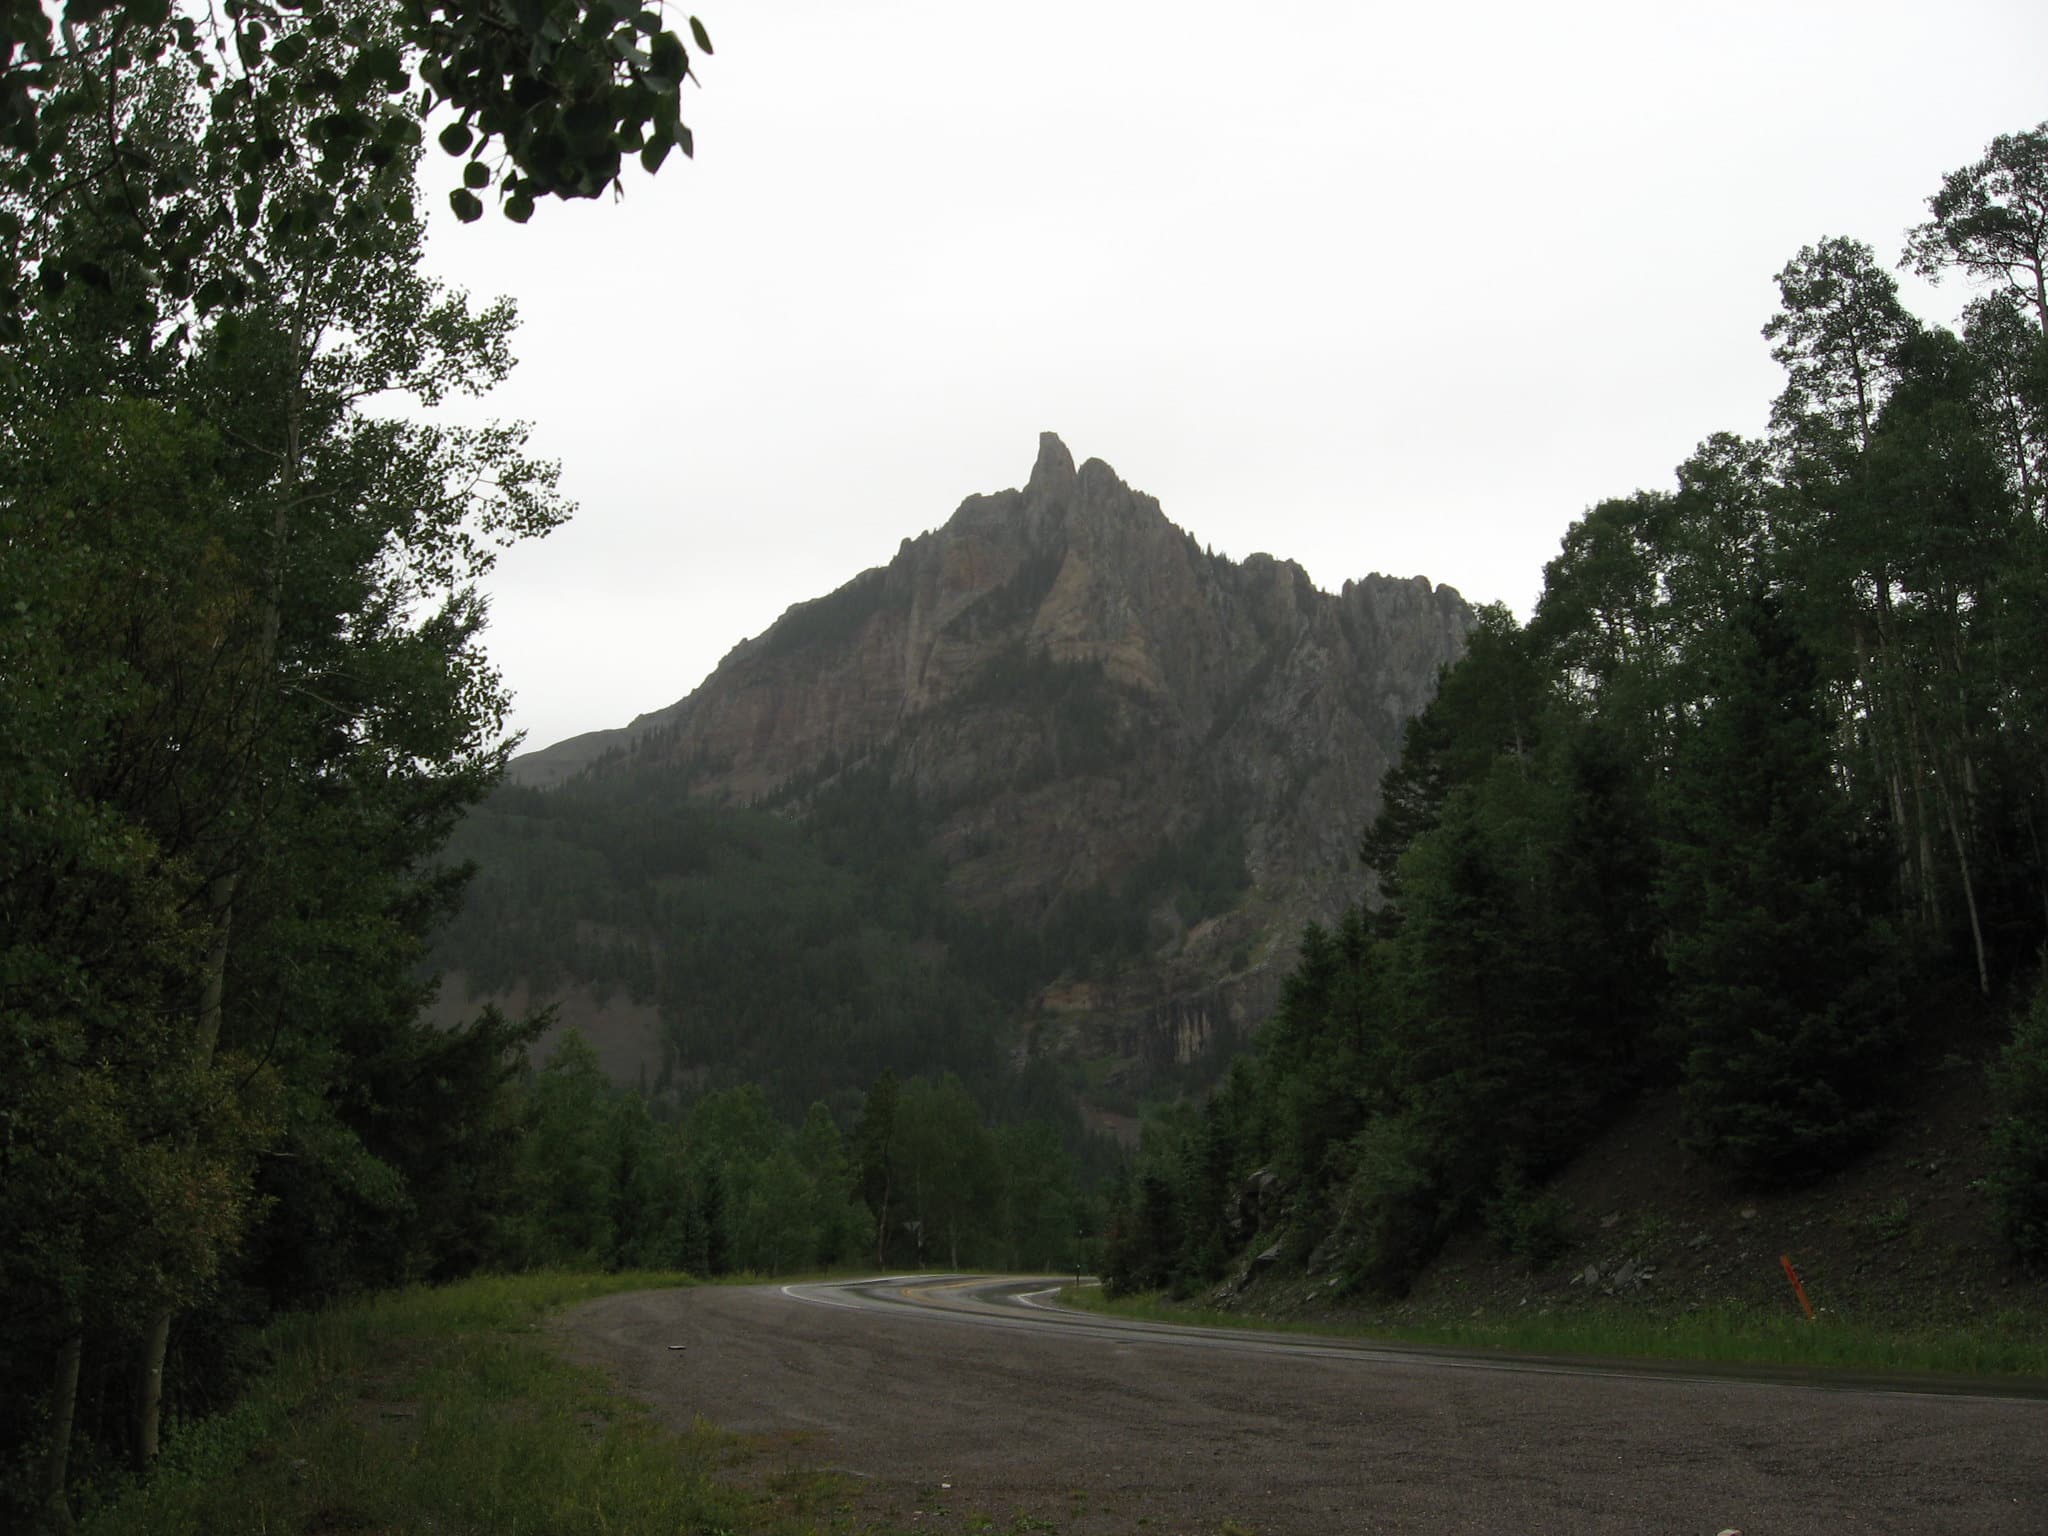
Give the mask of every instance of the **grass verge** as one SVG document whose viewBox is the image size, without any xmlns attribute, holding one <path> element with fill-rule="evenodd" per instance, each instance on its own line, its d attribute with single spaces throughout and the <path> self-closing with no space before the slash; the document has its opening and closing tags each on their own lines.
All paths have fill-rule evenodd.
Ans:
<svg viewBox="0 0 2048 1536">
<path fill-rule="evenodd" d="M 1270 1318 L 1179 1303 L 1157 1294 L 1110 1299 L 1099 1287 L 1066 1287 L 1061 1301 L 1076 1308 L 1145 1320 L 1228 1328 L 1324 1334 L 1476 1351 L 1835 1369 L 1868 1372 L 2048 1378 L 2048 1318 L 2015 1311 L 1953 1327 L 1901 1327 L 1824 1313 L 1814 1321 L 1729 1307 L 1665 1313 L 1639 1308 L 1594 1308 L 1493 1318 L 1416 1320 L 1378 1317 Z"/>
<path fill-rule="evenodd" d="M 687 1436 L 668 1432 L 594 1370 L 564 1362 L 545 1347 L 537 1329 L 545 1314 L 601 1294 L 689 1283 L 678 1275 L 537 1275 L 485 1278 L 370 1297 L 279 1321 L 265 1337 L 274 1366 L 235 1410 L 177 1432 L 149 1484 L 115 1492 L 79 1524 L 82 1536 L 212 1536 L 216 1533 L 492 1533 L 497 1536 L 549 1533 L 790 1533 L 818 1529 L 807 1504 L 833 1497 L 828 1478 L 768 1492 L 739 1486 L 719 1473 L 748 1454 L 739 1442 L 705 1425 Z"/>
</svg>

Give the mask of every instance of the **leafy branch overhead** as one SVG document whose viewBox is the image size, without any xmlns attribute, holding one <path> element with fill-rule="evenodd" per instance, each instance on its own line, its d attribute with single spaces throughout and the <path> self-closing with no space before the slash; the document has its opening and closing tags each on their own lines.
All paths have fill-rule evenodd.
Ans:
<svg viewBox="0 0 2048 1536">
<path fill-rule="evenodd" d="M 423 105 L 445 101 L 460 115 L 439 137 L 450 155 L 469 154 L 472 169 L 495 144 L 510 166 L 498 182 L 507 216 L 523 222 L 538 196 L 591 197 L 617 182 L 624 155 L 635 152 L 648 172 L 657 171 L 673 148 L 692 155 L 693 139 L 680 114 L 680 89 L 692 70 L 683 39 L 663 27 L 661 13 L 621 0 L 503 0 L 499 3 L 421 5 L 427 21 L 412 37 L 423 52 L 417 71 L 427 90 Z M 451 195 L 451 205 L 467 221 L 483 211 L 473 190 L 490 182 L 466 168 L 464 186 Z M 700 53 L 712 52 L 709 36 L 697 17 L 688 20 L 691 41 Z"/>
<path fill-rule="evenodd" d="M 306 232 L 410 203 L 412 185 L 391 175 L 435 115 L 452 118 L 438 134 L 442 149 L 463 162 L 448 202 L 461 220 L 477 220 L 493 187 L 505 217 L 524 223 L 542 198 L 589 198 L 618 185 L 627 155 L 654 173 L 673 151 L 694 152 L 680 97 L 696 54 L 713 51 L 703 23 L 687 18 L 687 39 L 633 0 L 233 0 L 188 11 L 165 0 L 73 0 L 57 9 L 33 0 L 0 0 L 0 162 L 15 194 L 30 204 L 81 173 L 101 185 L 98 218 L 116 225 L 139 280 L 208 310 L 245 301 L 250 273 L 217 273 L 210 289 L 193 273 L 210 243 L 261 224 Z M 151 216 L 154 207 L 189 187 L 190 170 L 157 163 L 144 146 L 109 135 L 90 165 L 63 162 L 67 125 L 82 117 L 115 120 L 142 67 L 178 60 L 204 93 L 206 156 L 232 171 L 232 196 L 206 203 L 187 198 L 176 218 Z M 112 276 L 102 261 L 70 259 L 61 248 L 33 248 L 13 226 L 0 228 L 0 328 L 16 336 L 24 306 L 76 279 L 106 287 Z"/>
</svg>

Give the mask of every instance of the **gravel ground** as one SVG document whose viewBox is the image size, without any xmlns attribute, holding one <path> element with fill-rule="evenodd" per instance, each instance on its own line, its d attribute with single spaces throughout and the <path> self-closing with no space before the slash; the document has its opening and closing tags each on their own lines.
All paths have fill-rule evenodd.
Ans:
<svg viewBox="0 0 2048 1536">
<path fill-rule="evenodd" d="M 1107 1532 L 1254 1532 L 1261 1536 L 1313 1536 L 1331 1532 L 1688 1533 L 1764 1536 L 1852 1532 L 2048 1533 L 2048 1402 L 1663 1377 L 1516 1371 L 1373 1357 L 1323 1359 L 1280 1348 L 1202 1347 L 1119 1330 L 1000 1327 L 970 1314 L 816 1306 L 765 1288 L 704 1288 L 606 1297 L 565 1316 L 559 1327 L 571 1354 L 603 1364 L 680 1428 L 701 1417 L 767 1448 L 756 1468 L 832 1467 L 854 1475 L 853 1522 L 947 1531 L 1013 1527 L 1078 1536 Z"/>
</svg>

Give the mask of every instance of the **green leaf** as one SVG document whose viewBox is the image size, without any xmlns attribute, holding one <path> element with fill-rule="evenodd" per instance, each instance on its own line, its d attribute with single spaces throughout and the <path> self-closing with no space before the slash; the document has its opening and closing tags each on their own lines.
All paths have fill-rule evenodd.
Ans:
<svg viewBox="0 0 2048 1536">
<path fill-rule="evenodd" d="M 473 192 L 464 188 L 458 188 L 449 193 L 449 202 L 452 210 L 460 221 L 466 223 L 474 222 L 482 217 L 483 205 Z"/>
<path fill-rule="evenodd" d="M 515 193 L 506 199 L 503 205 L 504 216 L 514 222 L 523 224 L 529 220 L 534 210 L 534 203 L 532 198 L 523 193 Z"/>
<path fill-rule="evenodd" d="M 370 78 L 387 83 L 395 79 L 402 79 L 405 75 L 401 54 L 395 44 L 381 43 L 365 50 L 358 60 Z"/>
<path fill-rule="evenodd" d="M 473 160 L 464 166 L 463 175 L 464 186 L 470 189 L 481 189 L 487 186 L 491 179 L 491 172 L 488 166 L 479 160 Z"/>
<path fill-rule="evenodd" d="M 652 39 L 649 49 L 649 71 L 653 77 L 670 85 L 679 85 L 687 69 L 687 61 L 680 41 L 671 33 L 662 33 Z"/>
<path fill-rule="evenodd" d="M 712 55 L 714 50 L 706 29 L 698 18 L 692 15 L 689 19 L 689 25 L 692 36 L 699 50 L 706 55 Z"/>
<path fill-rule="evenodd" d="M 563 116 L 563 125 L 574 139 L 586 142 L 610 137 L 615 123 L 606 100 L 583 100 L 572 104 Z"/>
<path fill-rule="evenodd" d="M 656 173 L 673 146 L 667 138 L 658 138 L 648 143 L 641 151 L 640 159 L 644 169 L 650 174 Z"/>
<path fill-rule="evenodd" d="M 473 137 L 467 126 L 459 122 L 450 124 L 438 135 L 438 141 L 446 153 L 452 156 L 463 154 L 469 147 Z"/>
</svg>

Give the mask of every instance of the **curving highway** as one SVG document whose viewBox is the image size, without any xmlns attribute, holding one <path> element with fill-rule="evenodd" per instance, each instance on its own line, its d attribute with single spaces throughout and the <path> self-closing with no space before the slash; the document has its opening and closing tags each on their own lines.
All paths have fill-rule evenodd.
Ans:
<svg viewBox="0 0 2048 1536">
<path fill-rule="evenodd" d="M 1059 1278 L 911 1275 L 769 1287 L 710 1287 L 607 1298 L 571 1314 L 563 1326 L 574 1351 L 604 1364 L 680 1426 L 702 1417 L 756 1439 L 763 1471 L 822 1465 L 846 1473 L 850 1520 L 918 1530 L 1008 1530 L 1021 1518 L 1070 1536 L 1120 1531 L 1387 1532 L 1889 1532 L 2048 1533 L 2048 1404 L 2035 1389 L 1950 1380 L 1851 1378 L 1476 1355 L 1296 1334 L 1223 1332 L 1069 1311 L 1053 1305 Z"/>
<path fill-rule="evenodd" d="M 1886 1373 L 1718 1363 L 1668 1362 L 1504 1353 L 1376 1342 L 1366 1339 L 1287 1332 L 1211 1328 L 1122 1318 L 1062 1306 L 1056 1297 L 1074 1281 L 1069 1277 L 922 1274 L 783 1285 L 780 1292 L 795 1301 L 832 1307 L 940 1314 L 952 1320 L 971 1319 L 991 1326 L 1053 1330 L 1067 1335 L 1187 1346 L 1206 1350 L 1418 1365 L 1455 1369 L 1631 1378 L 1678 1378 L 1792 1385 L 1829 1390 L 2048 1400 L 2048 1382 L 1914 1373 Z"/>
</svg>

